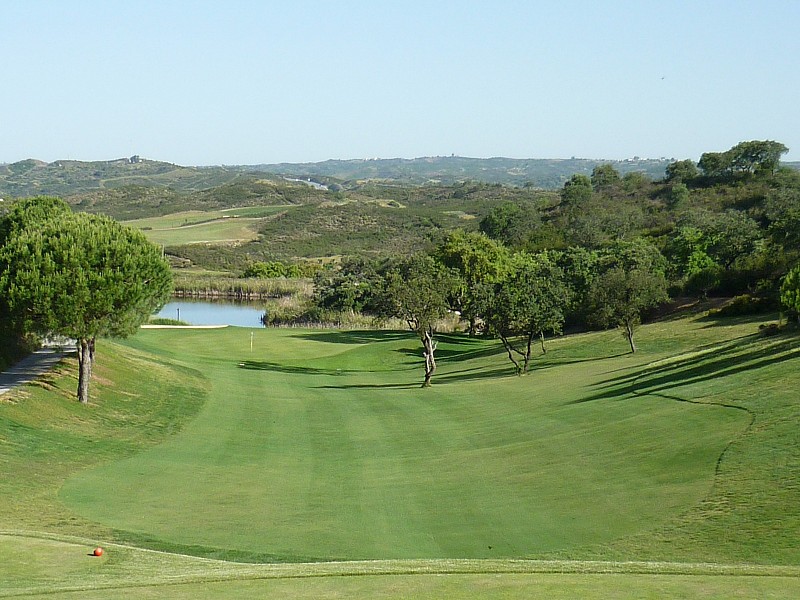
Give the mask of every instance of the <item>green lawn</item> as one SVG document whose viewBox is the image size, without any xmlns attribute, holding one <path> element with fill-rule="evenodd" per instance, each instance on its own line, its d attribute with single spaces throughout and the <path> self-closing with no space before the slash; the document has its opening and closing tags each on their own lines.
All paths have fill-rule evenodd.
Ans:
<svg viewBox="0 0 800 600">
<path fill-rule="evenodd" d="M 800 384 L 800 340 L 759 336 L 756 322 L 668 321 L 642 328 L 637 355 L 624 354 L 626 344 L 616 331 L 554 339 L 528 377 L 515 377 L 497 343 L 458 336 L 442 337 L 433 389 L 418 389 L 422 374 L 417 340 L 403 333 L 255 330 L 146 330 L 123 344 L 104 342 L 98 351 L 97 405 L 78 408 L 66 397 L 73 380 L 69 368 L 44 388 L 30 387 L 22 401 L 0 404 L 0 558 L 18 543 L 41 545 L 37 559 L 9 561 L 15 565 L 0 590 L 63 591 L 109 586 L 156 585 L 137 589 L 134 597 L 155 597 L 180 572 L 186 585 L 170 588 L 169 596 L 528 596 L 531 590 L 560 590 L 554 597 L 731 597 L 743 588 L 749 597 L 792 597 L 797 595 L 800 562 L 800 416 L 792 392 Z M 342 563 L 365 577 L 336 578 L 337 568 L 298 564 L 310 561 L 381 560 L 379 563 Z M 114 548 L 101 560 L 85 556 L 98 539 Z M 549 563 L 521 563 L 517 559 L 567 560 L 557 569 L 574 575 L 547 573 Z M 64 538 L 18 537 L 20 531 L 77 536 L 77 543 Z M 625 566 L 629 561 L 667 561 L 668 567 Z M 317 567 L 331 576 L 297 581 Z M 370 574 L 366 565 L 385 565 L 391 575 Z M 119 543 L 179 553 L 154 555 Z M 713 576 L 713 564 L 735 565 Z M 210 558 L 274 564 L 231 564 Z"/>
<path fill-rule="evenodd" d="M 231 209 L 207 211 L 187 211 L 156 217 L 126 221 L 125 224 L 143 230 L 148 239 L 156 243 L 169 246 L 206 242 L 250 241 L 258 238 L 255 228 L 262 218 L 287 210 L 287 206 L 255 206 Z"/>
</svg>

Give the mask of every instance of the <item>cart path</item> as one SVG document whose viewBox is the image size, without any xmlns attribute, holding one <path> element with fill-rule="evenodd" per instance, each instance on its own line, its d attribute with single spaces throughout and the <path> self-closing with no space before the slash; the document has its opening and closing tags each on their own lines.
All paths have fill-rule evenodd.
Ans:
<svg viewBox="0 0 800 600">
<path fill-rule="evenodd" d="M 0 396 L 4 395 L 19 386 L 34 380 L 38 377 L 48 372 L 66 355 L 71 351 L 60 350 L 47 348 L 36 351 L 31 354 L 4 372 L 0 373 Z"/>
</svg>

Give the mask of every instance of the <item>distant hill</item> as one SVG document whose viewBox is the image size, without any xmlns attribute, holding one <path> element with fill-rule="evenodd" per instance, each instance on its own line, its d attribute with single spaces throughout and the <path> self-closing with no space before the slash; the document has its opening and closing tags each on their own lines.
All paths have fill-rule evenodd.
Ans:
<svg viewBox="0 0 800 600">
<path fill-rule="evenodd" d="M 168 194 L 192 195 L 223 187 L 229 191 L 269 181 L 272 187 L 288 186 L 294 188 L 314 183 L 318 189 L 352 189 L 368 181 L 409 185 L 441 184 L 446 185 L 471 181 L 520 187 L 559 189 L 575 173 L 590 174 L 598 164 L 611 164 L 622 174 L 636 171 L 645 173 L 655 180 L 663 178 L 666 167 L 672 159 L 647 159 L 607 160 L 574 158 L 566 159 L 532 159 L 445 157 L 334 160 L 312 163 L 291 163 L 213 166 L 184 166 L 132 156 L 108 161 L 88 161 L 60 160 L 49 163 L 32 159 L 0 165 L 0 197 L 21 197 L 37 195 L 53 195 L 65 198 L 114 196 L 131 196 L 130 192 L 138 188 L 149 189 L 148 195 L 159 194 L 156 190 L 169 190 Z M 295 195 L 295 191 L 273 190 L 272 196 Z M 784 165 L 800 169 L 800 161 Z M 261 194 L 247 192 L 251 197 Z"/>
<path fill-rule="evenodd" d="M 88 161 L 58 160 L 50 163 L 29 159 L 10 164 L 0 165 L 0 194 L 17 197 L 37 195 L 53 195 L 65 197 L 100 189 L 112 189 L 133 185 L 152 187 L 168 187 L 178 191 L 206 189 L 229 183 L 241 175 L 242 170 L 222 167 L 205 168 L 187 167 L 133 156 L 109 161 Z"/>
<path fill-rule="evenodd" d="M 271 175 L 277 179 L 300 179 L 335 186 L 348 186 L 369 180 L 418 185 L 433 183 L 448 184 L 470 181 L 552 189 L 559 188 L 574 173 L 590 173 L 597 164 L 612 163 L 622 174 L 632 171 L 645 172 L 654 179 L 662 179 L 668 159 L 633 159 L 622 161 L 610 161 L 583 159 L 530 159 L 443 157 L 404 159 L 331 160 L 317 163 L 290 163 L 223 166 L 189 167 L 134 156 L 106 161 L 88 161 L 60 160 L 49 163 L 30 159 L 0 166 L 0 195 L 18 197 L 44 194 L 68 197 L 100 190 L 112 190 L 130 186 L 165 188 L 178 192 L 193 192 L 235 183 L 255 174 Z"/>
<path fill-rule="evenodd" d="M 325 177 L 347 182 L 369 180 L 391 180 L 420 185 L 430 183 L 451 184 L 470 180 L 516 186 L 530 186 L 546 189 L 560 188 L 575 173 L 590 174 L 596 165 L 610 163 L 622 174 L 634 171 L 644 172 L 654 179 L 664 178 L 666 166 L 675 159 L 650 159 L 604 160 L 575 158 L 565 159 L 515 159 L 498 157 L 485 159 L 451 156 L 415 158 L 332 160 L 313 163 L 295 163 L 261 164 L 250 167 L 259 171 L 291 176 L 312 178 Z"/>
</svg>

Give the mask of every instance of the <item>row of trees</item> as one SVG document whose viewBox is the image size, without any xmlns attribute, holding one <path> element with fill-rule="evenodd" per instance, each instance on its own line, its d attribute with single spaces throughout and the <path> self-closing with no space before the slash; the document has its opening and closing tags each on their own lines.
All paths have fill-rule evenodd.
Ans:
<svg viewBox="0 0 800 600">
<path fill-rule="evenodd" d="M 4 329 L 6 338 L 23 338 L 27 336 L 61 336 L 75 340 L 78 352 L 79 370 L 77 396 L 81 403 L 88 403 L 96 339 L 105 336 L 124 337 L 132 333 L 170 298 L 172 287 L 171 272 L 158 247 L 148 242 L 142 233 L 103 216 L 72 212 L 68 205 L 58 198 L 38 197 L 17 201 L 0 220 L 0 327 Z"/>
<path fill-rule="evenodd" d="M 316 303 L 319 308 L 337 311 L 363 312 L 378 317 L 402 318 L 421 341 L 425 363 L 424 387 L 430 385 L 435 369 L 435 330 L 437 322 L 448 313 L 456 313 L 468 323 L 470 335 L 483 334 L 499 338 L 518 375 L 527 373 L 536 343 L 545 351 L 545 335 L 561 333 L 565 325 L 621 326 L 632 352 L 636 352 L 634 333 L 644 311 L 668 300 L 664 261 L 657 249 L 642 241 L 622 242 L 601 252 L 577 248 L 564 251 L 514 251 L 481 233 L 456 230 L 431 251 L 398 261 L 369 262 L 361 259 L 345 261 L 337 271 L 321 273 L 316 277 Z"/>
</svg>

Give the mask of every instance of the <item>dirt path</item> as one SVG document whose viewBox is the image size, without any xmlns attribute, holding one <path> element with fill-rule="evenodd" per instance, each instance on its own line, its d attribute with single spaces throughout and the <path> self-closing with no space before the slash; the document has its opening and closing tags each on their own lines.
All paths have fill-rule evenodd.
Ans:
<svg viewBox="0 0 800 600">
<path fill-rule="evenodd" d="M 46 373 L 65 356 L 69 352 L 55 349 L 43 349 L 35 352 L 16 364 L 6 371 L 0 373 L 0 396 L 4 395 L 22 384 L 27 383 Z"/>
</svg>

